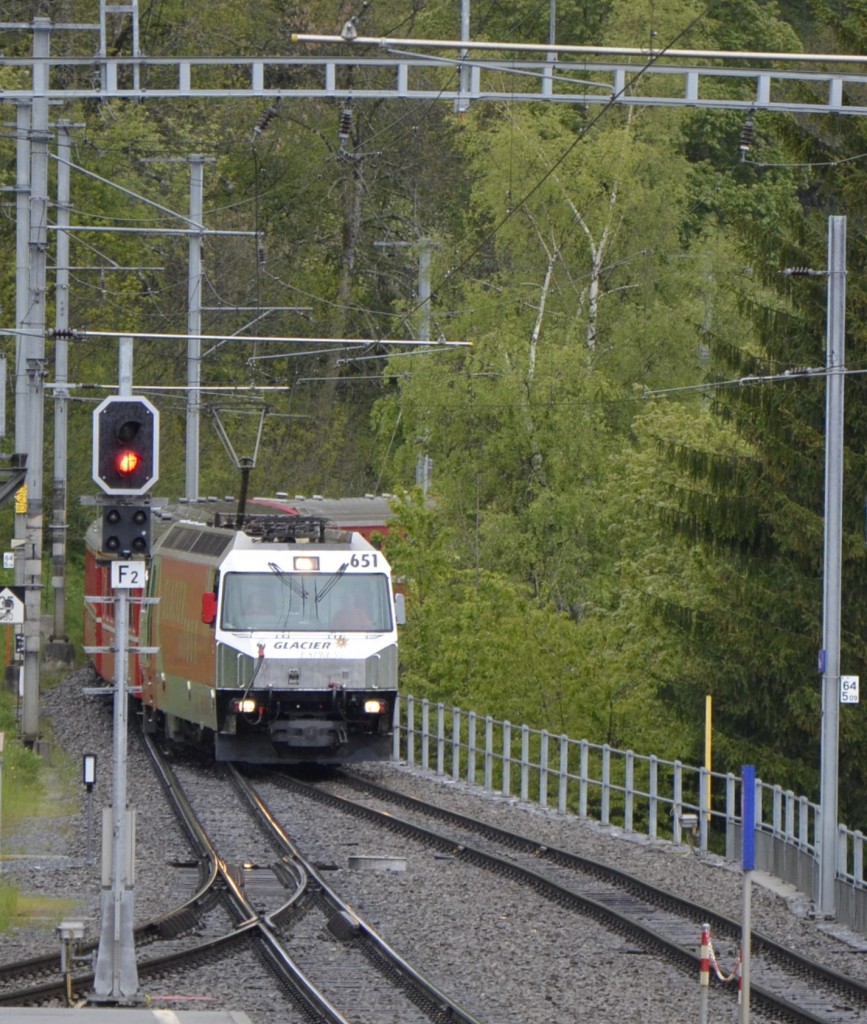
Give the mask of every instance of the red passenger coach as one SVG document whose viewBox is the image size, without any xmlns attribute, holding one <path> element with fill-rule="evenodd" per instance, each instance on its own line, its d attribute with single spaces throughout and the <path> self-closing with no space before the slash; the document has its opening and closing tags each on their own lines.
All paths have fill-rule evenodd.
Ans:
<svg viewBox="0 0 867 1024">
<path fill-rule="evenodd" d="M 104 680 L 114 682 L 116 678 L 114 649 L 116 645 L 115 593 L 111 585 L 110 561 L 100 556 L 99 548 L 102 540 L 102 523 L 98 522 L 91 525 L 86 534 L 85 589 L 84 619 L 83 626 L 84 643 L 97 673 Z M 141 696 L 141 678 L 139 660 L 131 650 L 129 657 L 127 677 L 129 687 L 135 696 Z M 138 639 L 141 604 L 133 600 L 129 602 L 129 637 L 132 644 Z M 130 591 L 133 598 L 142 596 L 142 591 Z"/>
<path fill-rule="evenodd" d="M 323 516 L 331 523 L 343 529 L 358 533 L 371 543 L 376 535 L 387 535 L 390 528 L 389 524 L 393 514 L 390 503 L 391 495 L 367 495 L 355 498 L 330 499 L 317 496 L 308 497 L 296 496 L 293 500 L 283 493 L 273 498 L 255 498 L 253 504 L 259 508 L 271 508 L 284 512 L 293 511 L 300 515 L 311 516 Z"/>
</svg>

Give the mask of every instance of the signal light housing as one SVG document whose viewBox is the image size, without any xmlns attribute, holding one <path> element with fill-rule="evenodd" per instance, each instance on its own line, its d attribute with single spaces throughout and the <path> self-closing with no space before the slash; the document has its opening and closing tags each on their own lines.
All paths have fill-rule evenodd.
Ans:
<svg viewBox="0 0 867 1024">
<path fill-rule="evenodd" d="M 121 557 L 146 556 L 150 554 L 151 540 L 151 510 L 149 506 L 137 504 L 111 503 L 103 506 L 102 525 L 102 552 L 108 555 L 115 555 Z"/>
<path fill-rule="evenodd" d="M 105 493 L 112 495 L 141 495 L 147 493 L 159 476 L 159 413 L 147 399 L 111 395 L 99 405 L 93 414 L 93 479 Z"/>
</svg>

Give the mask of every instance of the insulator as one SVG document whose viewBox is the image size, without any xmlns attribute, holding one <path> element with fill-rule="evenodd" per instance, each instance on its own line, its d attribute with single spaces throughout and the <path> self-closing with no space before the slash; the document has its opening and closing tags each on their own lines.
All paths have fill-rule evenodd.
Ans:
<svg viewBox="0 0 867 1024">
<path fill-rule="evenodd" d="M 266 129 L 277 113 L 277 108 L 273 106 L 266 109 L 260 117 L 255 126 L 253 131 L 254 137 L 260 135 Z"/>
<path fill-rule="evenodd" d="M 260 241 L 257 245 L 257 259 L 260 266 L 264 266 L 266 262 L 266 252 L 265 248 L 264 243 Z"/>
<path fill-rule="evenodd" d="M 752 146 L 754 139 L 754 122 L 752 118 L 748 118 L 745 122 L 742 129 L 740 138 L 739 149 L 743 152 L 748 151 Z"/>
<path fill-rule="evenodd" d="M 72 339 L 78 337 L 78 332 L 71 328 L 57 328 L 49 332 L 51 337 L 55 339 Z"/>
<path fill-rule="evenodd" d="M 352 128 L 352 110 L 349 108 L 345 108 L 341 113 L 338 134 L 339 138 L 343 141 L 349 140 Z"/>
<path fill-rule="evenodd" d="M 797 277 L 816 277 L 825 276 L 825 272 L 804 266 L 797 266 L 795 267 L 786 268 L 781 272 L 784 276 Z"/>
</svg>

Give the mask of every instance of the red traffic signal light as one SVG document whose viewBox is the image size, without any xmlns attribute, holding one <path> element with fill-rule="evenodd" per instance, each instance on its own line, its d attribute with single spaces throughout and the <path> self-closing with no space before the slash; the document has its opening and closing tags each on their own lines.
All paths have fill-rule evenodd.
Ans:
<svg viewBox="0 0 867 1024">
<path fill-rule="evenodd" d="M 93 420 L 93 479 L 106 493 L 114 495 L 140 495 L 146 493 L 158 478 L 159 444 L 159 413 L 147 399 L 113 396 L 104 400 L 95 410 Z"/>
<path fill-rule="evenodd" d="M 132 450 L 124 450 L 116 455 L 116 468 L 118 473 L 123 477 L 127 479 L 136 472 L 141 463 L 141 458 L 138 453 Z"/>
</svg>

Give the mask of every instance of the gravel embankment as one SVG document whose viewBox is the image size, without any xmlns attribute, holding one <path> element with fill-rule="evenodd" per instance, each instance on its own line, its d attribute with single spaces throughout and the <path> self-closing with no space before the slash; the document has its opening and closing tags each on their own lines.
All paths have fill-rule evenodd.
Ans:
<svg viewBox="0 0 867 1024">
<path fill-rule="evenodd" d="M 99 911 L 101 807 L 111 800 L 111 703 L 81 696 L 82 687 L 94 683 L 89 672 L 72 673 L 61 685 L 43 695 L 41 711 L 50 724 L 53 745 L 69 763 L 79 794 L 80 812 L 56 821 L 37 817 L 10 835 L 3 830 L 3 876 L 28 892 L 77 900 L 76 910 L 68 916 L 84 921 L 87 937 L 98 937 Z M 416 770 L 390 765 L 369 765 L 360 770 L 387 785 L 532 836 L 544 842 L 588 856 L 607 859 L 616 866 L 737 919 L 742 906 L 742 879 L 736 867 L 714 857 L 701 858 L 689 850 L 647 840 L 490 794 Z M 138 811 L 135 916 L 140 921 L 166 910 L 174 900 L 172 864 L 189 860 L 188 847 L 162 797 L 155 799 L 151 771 L 136 741 L 129 742 L 129 798 Z M 753 927 L 848 974 L 867 980 L 867 939 L 811 918 L 808 900 L 769 881 L 752 888 Z M 264 992 L 268 984 L 258 963 L 215 965 L 200 979 L 192 1004 L 190 986 L 176 1004 L 169 996 L 153 1004 L 181 1010 L 221 1006 L 248 1012 L 255 1024 L 288 1023 L 284 1010 L 278 1013 Z M 654 999 L 630 986 L 627 978 L 607 1011 L 604 1004 L 594 1005 L 593 1024 L 640 1019 L 646 1024 L 668 1024 L 681 1019 L 680 1008 L 665 1003 L 664 986 Z M 57 942 L 51 926 L 32 926 L 2 936 L 3 961 L 49 951 Z M 87 865 L 86 798 L 80 779 L 83 752 L 97 753 L 98 773 L 94 796 L 94 865 Z M 507 971 L 495 946 L 491 946 L 490 984 L 502 987 Z M 571 982 L 559 976 L 554 987 L 568 1005 Z M 587 1000 L 585 995 L 575 1003 L 575 1020 L 586 1019 Z M 401 906 L 408 915 L 417 909 L 411 893 L 405 891 Z M 540 978 L 551 976 L 551 964 L 538 966 Z M 718 950 L 727 968 L 732 951 Z M 396 893 L 408 884 L 406 879 L 395 882 Z M 520 972 L 526 989 L 528 975 L 525 964 Z M 612 961 L 611 973 L 621 972 L 623 966 Z M 418 907 L 417 912 L 430 916 L 429 907 Z M 535 1019 L 529 1006 L 523 1020 Z M 456 968 L 444 965 L 444 976 Z"/>
</svg>

